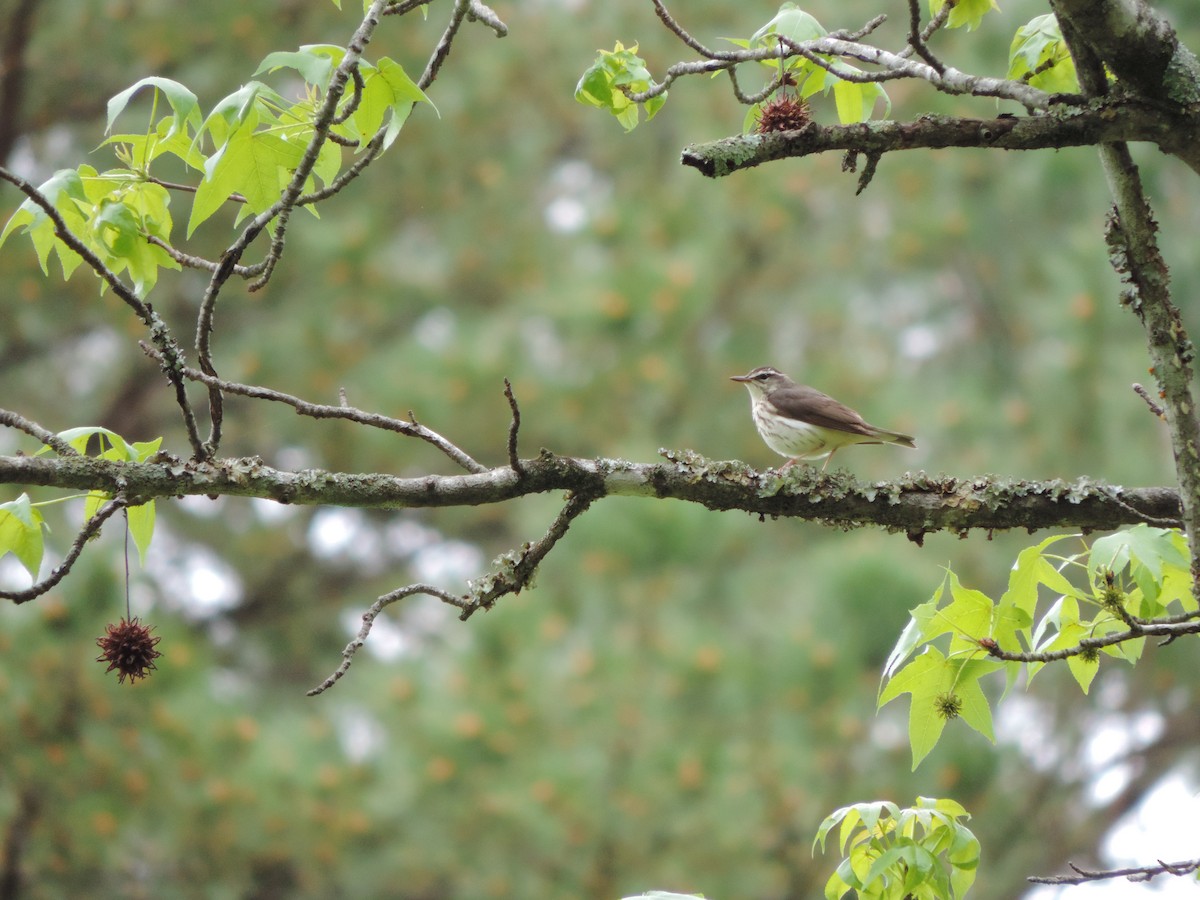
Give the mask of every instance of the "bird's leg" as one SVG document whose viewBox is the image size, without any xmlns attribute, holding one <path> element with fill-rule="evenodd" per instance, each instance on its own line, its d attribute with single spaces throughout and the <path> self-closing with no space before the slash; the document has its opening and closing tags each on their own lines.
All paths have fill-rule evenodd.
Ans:
<svg viewBox="0 0 1200 900">
<path fill-rule="evenodd" d="M 821 471 L 822 475 L 826 470 L 833 456 L 836 452 L 836 448 L 830 452 L 830 453 L 826 458 L 825 463 L 822 467 Z"/>
<path fill-rule="evenodd" d="M 787 469 L 796 463 L 798 461 L 794 458 L 789 458 L 785 464 L 779 468 L 779 472 Z"/>
</svg>

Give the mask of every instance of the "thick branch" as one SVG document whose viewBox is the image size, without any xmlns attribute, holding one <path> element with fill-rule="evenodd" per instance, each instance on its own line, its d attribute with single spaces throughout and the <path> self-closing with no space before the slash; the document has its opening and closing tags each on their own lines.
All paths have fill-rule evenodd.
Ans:
<svg viewBox="0 0 1200 900">
<path fill-rule="evenodd" d="M 692 145 L 684 149 L 681 162 L 715 178 L 781 158 L 800 157 L 833 150 L 879 154 L 898 150 L 937 149 L 953 147 L 1028 150 L 1081 146 L 1116 141 L 1150 141 L 1171 152 L 1183 142 L 1196 141 L 1200 131 L 1200 113 L 1189 111 L 1169 114 L 1136 102 L 1113 102 L 1082 109 L 1065 108 L 1054 114 L 1022 118 L 1006 116 L 985 120 L 930 115 L 911 122 L 881 121 L 826 127 L 814 123 L 796 131 L 735 136 L 703 144 Z"/>
<path fill-rule="evenodd" d="M 1193 53 L 1180 43 L 1172 26 L 1142 0 L 1054 0 L 1052 5 L 1059 20 L 1069 22 L 1075 33 L 1124 85 L 1142 96 L 1173 104 L 1188 105 L 1200 102 L 1200 64 Z"/>
<path fill-rule="evenodd" d="M 739 461 L 710 461 L 688 451 L 666 453 L 667 462 L 655 464 L 559 457 L 544 451 L 540 457 L 522 461 L 520 474 L 507 464 L 478 474 L 403 478 L 382 474 L 347 474 L 321 470 L 281 471 L 253 458 L 201 462 L 170 459 L 141 463 L 119 463 L 90 458 L 0 457 L 0 483 L 123 492 L 132 504 L 163 496 L 208 495 L 256 497 L 285 503 L 397 509 L 466 506 L 503 502 L 522 496 L 567 490 L 595 498 L 610 495 L 654 497 L 697 503 L 714 510 L 740 510 L 760 516 L 801 518 L 846 528 L 872 524 L 907 533 L 915 540 L 938 529 L 964 533 L 970 529 L 1043 528 L 1112 529 L 1139 522 L 1177 526 L 1180 514 L 1179 495 L 1167 488 L 1127 489 L 1086 480 L 1033 482 L 984 477 L 969 479 L 911 474 L 892 482 L 859 482 L 843 472 L 825 476 L 808 467 L 758 471 Z"/>
</svg>

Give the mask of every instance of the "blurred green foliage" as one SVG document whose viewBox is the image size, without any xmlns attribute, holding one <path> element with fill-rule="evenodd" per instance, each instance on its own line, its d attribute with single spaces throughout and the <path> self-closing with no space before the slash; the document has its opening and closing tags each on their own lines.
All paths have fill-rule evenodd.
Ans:
<svg viewBox="0 0 1200 900">
<path fill-rule="evenodd" d="M 901 711 L 873 712 L 880 670 L 911 609 L 931 596 L 948 561 L 964 581 L 998 594 L 1027 535 L 930 536 L 920 548 L 893 534 L 845 532 L 643 500 L 604 500 L 574 525 L 527 592 L 464 625 L 430 599 L 389 610 L 360 660 L 335 690 L 314 702 L 302 694 L 327 674 L 374 596 L 432 572 L 451 590 L 498 552 L 543 533 L 558 498 L 531 498 L 505 507 L 339 517 L 237 501 L 162 503 L 146 571 L 134 570 L 134 610 L 162 634 L 157 672 L 131 689 L 104 675 L 93 640 L 123 613 L 122 534 L 110 526 L 59 589 L 30 605 L 0 610 L 0 833 L 20 836 L 18 865 L 29 897 L 616 897 L 656 887 L 723 897 L 813 897 L 836 863 L 809 853 L 816 826 L 835 808 L 869 798 L 952 797 L 968 809 L 984 852 L 973 898 L 1015 897 L 1027 875 L 1085 855 L 1134 795 L 1083 808 L 1089 773 L 1032 766 L 1015 741 L 1049 721 L 1057 760 L 1079 757 L 1098 710 L 1162 715 L 1162 743 L 1179 738 L 1195 698 L 1196 659 L 1176 646 L 1148 655 L 1132 674 L 1103 668 L 1086 703 L 1061 672 L 1041 675 L 1022 736 L 997 729 L 998 747 L 956 728 L 912 774 Z M 343 386 L 352 405 L 420 419 L 489 464 L 503 462 L 508 413 L 501 378 L 511 378 L 523 415 L 521 449 L 651 460 L 660 446 L 776 464 L 751 425 L 745 392 L 725 378 L 767 362 L 836 395 L 882 426 L 917 434 L 919 451 L 864 447 L 837 460 L 863 478 L 887 478 L 906 468 L 1042 478 L 1083 474 L 1131 485 L 1172 481 L 1166 438 L 1128 384 L 1148 377 L 1140 330 L 1118 303 L 1101 236 L 1108 199 L 1092 150 L 1018 156 L 976 151 L 888 155 L 863 197 L 836 157 L 782 162 L 713 183 L 677 165 L 682 145 L 738 132 L 744 115 L 721 80 L 680 83 L 655 121 L 626 136 L 571 97 L 597 47 L 636 43 L 655 73 L 685 56 L 642 1 L 607 3 L 496 3 L 510 37 L 467 27 L 429 94 L 441 116 L 420 105 L 387 157 L 313 218 L 297 216 L 276 278 L 257 295 L 231 285 L 216 315 L 215 358 L 221 375 L 332 403 Z M 207 106 L 236 89 L 269 51 L 347 40 L 356 4 L 218 2 L 202 5 L 73 2 L 38 9 L 24 117 L 25 137 L 10 162 L 32 178 L 100 157 L 106 100 L 145 75 L 185 82 Z M 43 279 L 31 254 L 11 241 L 0 256 L 0 391 L 11 406 L 54 430 L 93 424 L 186 455 L 177 413 L 130 314 L 81 272 L 65 283 Z M 273 465 L 411 474 L 452 469 L 428 446 L 229 398 L 224 452 L 260 455 Z M 1200 222 L 1190 172 L 1139 147 L 1179 298 L 1198 290 L 1190 244 Z M 1045 8 L 1023 0 L 934 46 L 958 69 L 1003 75 L 1014 30 Z M 443 25 L 443 3 L 427 19 L 386 20 L 370 48 L 418 72 Z M 703 40 L 753 32 L 775 9 L 697 1 L 677 11 Z M 154 302 L 187 345 L 204 279 L 164 272 Z M 889 88 L 895 117 L 951 111 L 990 116 L 996 107 L 899 83 Z M 861 0 L 810 10 L 829 28 L 858 27 L 880 9 Z M 232 212 L 221 211 L 197 230 L 195 251 L 213 257 L 232 236 Z M 80 509 L 49 510 L 51 552 L 64 552 Z M 899 44 L 907 18 L 893 9 L 879 42 Z M 1175 4 L 1185 40 L 1200 40 L 1195 13 Z M 5 217 L 20 201 L 10 188 L 0 193 Z M 3 451 L 37 449 L 1 433 Z"/>
</svg>

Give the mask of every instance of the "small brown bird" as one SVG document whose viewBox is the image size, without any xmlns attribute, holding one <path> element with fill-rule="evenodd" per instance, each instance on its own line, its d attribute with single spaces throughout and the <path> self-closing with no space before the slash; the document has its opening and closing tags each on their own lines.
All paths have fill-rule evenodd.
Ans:
<svg viewBox="0 0 1200 900">
<path fill-rule="evenodd" d="M 911 448 L 916 446 L 912 436 L 879 428 L 868 423 L 855 411 L 814 388 L 798 384 L 786 375 L 771 367 L 765 365 L 740 376 L 732 376 L 731 380 L 745 384 L 751 396 L 753 418 L 759 434 L 771 449 L 789 459 L 784 468 L 794 464 L 798 459 L 813 460 L 826 456 L 823 472 L 835 452 L 842 447 L 854 444 L 875 444 L 892 443 Z"/>
</svg>

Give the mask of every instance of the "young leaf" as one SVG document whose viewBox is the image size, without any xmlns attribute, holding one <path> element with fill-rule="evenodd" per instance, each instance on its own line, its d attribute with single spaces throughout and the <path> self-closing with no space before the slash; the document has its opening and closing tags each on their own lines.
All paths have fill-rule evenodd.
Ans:
<svg viewBox="0 0 1200 900">
<path fill-rule="evenodd" d="M 751 39 L 751 44 L 773 45 L 777 42 L 775 36 L 782 36 L 794 42 L 799 43 L 815 40 L 825 36 L 827 32 L 814 17 L 802 10 L 793 2 L 784 2 L 774 17 L 755 32 Z"/>
<path fill-rule="evenodd" d="M 1018 29 L 1010 46 L 1008 78 L 1014 80 L 1028 79 L 1030 85 L 1052 93 L 1066 93 L 1078 91 L 1079 87 L 1075 66 L 1062 35 L 1058 21 L 1052 13 L 1036 17 Z"/>
<path fill-rule="evenodd" d="M 196 96 L 183 85 L 170 79 L 154 76 L 144 78 L 112 98 L 108 104 L 106 133 L 111 130 L 116 118 L 124 109 L 132 97 L 144 87 L 150 86 L 161 92 L 167 99 L 173 111 L 170 128 L 167 137 L 186 131 L 188 124 L 194 129 L 200 126 L 201 116 Z"/>
<path fill-rule="evenodd" d="M 130 507 L 126 510 L 128 518 L 128 526 L 138 552 L 140 562 L 144 567 L 148 550 L 153 534 L 155 522 L 155 500 L 136 506 Z"/>
<path fill-rule="evenodd" d="M 985 14 L 999 8 L 994 0 L 958 0 L 950 12 L 947 22 L 948 27 L 955 28 L 966 26 L 969 31 L 977 28 Z M 936 15 L 945 4 L 946 0 L 930 0 L 930 7 L 931 15 Z"/>
<path fill-rule="evenodd" d="M 283 51 L 273 52 L 267 55 L 253 74 L 257 76 L 264 73 L 271 73 L 285 67 L 295 69 L 307 83 L 323 89 L 327 86 L 334 69 L 340 64 L 345 55 L 345 48 L 334 45 L 318 44 L 301 46 L 298 51 Z"/>
<path fill-rule="evenodd" d="M 28 495 L 23 493 L 16 499 L 0 505 L 0 557 L 11 552 L 36 582 L 44 550 L 43 537 L 44 522 L 40 511 L 33 506 Z"/>
</svg>

